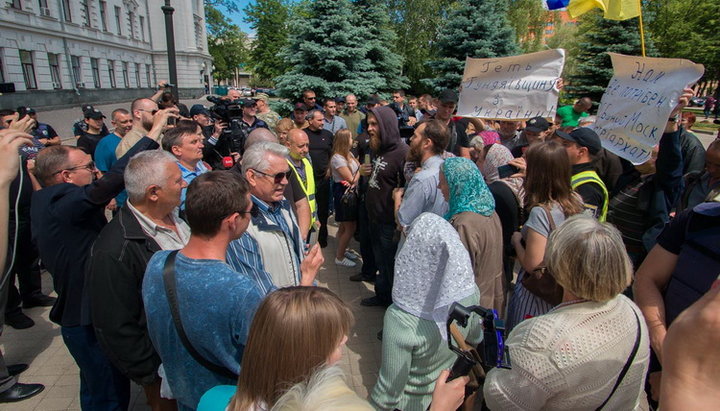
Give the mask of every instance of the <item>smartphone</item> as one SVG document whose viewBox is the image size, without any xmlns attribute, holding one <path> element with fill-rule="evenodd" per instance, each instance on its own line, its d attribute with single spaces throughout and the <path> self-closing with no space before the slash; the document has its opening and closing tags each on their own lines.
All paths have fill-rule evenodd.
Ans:
<svg viewBox="0 0 720 411">
<path fill-rule="evenodd" d="M 498 167 L 498 172 L 499 178 L 506 178 L 511 176 L 517 173 L 521 170 L 520 169 L 516 167 L 509 164 Z"/>
<path fill-rule="evenodd" d="M 370 158 L 370 154 L 366 154 L 365 153 L 364 158 L 363 164 L 370 164 L 371 160 Z"/>
</svg>

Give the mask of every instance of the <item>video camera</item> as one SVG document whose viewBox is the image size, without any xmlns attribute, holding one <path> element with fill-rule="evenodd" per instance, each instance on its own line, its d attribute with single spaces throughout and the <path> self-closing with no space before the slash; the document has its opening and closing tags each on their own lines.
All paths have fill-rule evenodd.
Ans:
<svg viewBox="0 0 720 411">
<path fill-rule="evenodd" d="M 218 140 L 223 142 L 222 146 L 226 146 L 230 153 L 235 152 L 242 154 L 247 136 L 242 126 L 242 119 L 243 113 L 241 100 L 229 100 L 214 96 L 207 96 L 207 100 L 214 104 L 209 110 L 215 121 L 222 121 L 227 124 Z"/>
<path fill-rule="evenodd" d="M 395 103 L 392 103 L 388 106 L 393 109 L 397 117 L 400 134 L 407 144 L 414 133 L 414 127 L 407 124 L 409 120 L 409 115 L 405 112 Z"/>
<path fill-rule="evenodd" d="M 499 318 L 496 310 L 475 306 L 466 307 L 457 303 L 453 303 L 446 323 L 449 349 L 458 355 L 457 359 L 451 369 L 448 381 L 468 374 L 479 363 L 485 372 L 495 367 L 510 369 L 511 365 L 509 353 L 505 344 L 504 334 L 505 328 L 504 321 Z M 455 321 L 463 327 L 467 327 L 469 318 L 473 312 L 481 316 L 484 336 L 483 340 L 474 350 L 465 351 L 452 344 L 451 331 L 451 325 Z"/>
</svg>

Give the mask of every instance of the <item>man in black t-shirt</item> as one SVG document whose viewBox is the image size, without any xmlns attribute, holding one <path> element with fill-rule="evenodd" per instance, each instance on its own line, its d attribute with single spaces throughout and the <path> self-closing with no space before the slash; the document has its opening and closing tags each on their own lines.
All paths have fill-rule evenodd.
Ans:
<svg viewBox="0 0 720 411">
<path fill-rule="evenodd" d="M 85 118 L 84 120 L 88 129 L 82 132 L 77 142 L 77 147 L 81 149 L 91 156 L 94 161 L 94 157 L 95 149 L 100 140 L 108 134 L 107 132 L 103 132 L 104 124 L 103 120 L 105 117 L 102 112 L 96 109 L 85 111 Z"/>
<path fill-rule="evenodd" d="M 465 127 L 457 121 L 453 120 L 452 116 L 456 109 L 459 98 L 458 94 L 454 90 L 446 89 L 439 94 L 437 110 L 434 115 L 427 117 L 436 119 L 441 121 L 448 125 L 451 134 L 446 151 L 450 152 L 458 156 L 470 158 L 470 143 L 467 135 L 465 131 Z"/>
<path fill-rule="evenodd" d="M 313 171 L 315 179 L 316 190 L 317 212 L 318 219 L 320 226 L 318 237 L 318 242 L 322 248 L 327 247 L 327 222 L 329 215 L 330 187 L 330 178 L 327 174 L 327 172 L 332 152 L 333 138 L 333 134 L 324 128 L 324 114 L 319 110 L 312 110 L 307 115 L 308 127 L 304 130 L 308 136 L 309 140 L 309 153 L 312 160 Z"/>
</svg>

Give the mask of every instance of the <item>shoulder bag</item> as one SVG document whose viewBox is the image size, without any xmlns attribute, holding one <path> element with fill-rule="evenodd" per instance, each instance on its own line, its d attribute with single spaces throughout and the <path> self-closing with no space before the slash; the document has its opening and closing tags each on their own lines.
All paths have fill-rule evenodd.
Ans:
<svg viewBox="0 0 720 411">
<path fill-rule="evenodd" d="M 562 300 L 563 290 L 557 283 L 552 275 L 548 270 L 543 261 L 540 265 L 530 272 L 525 272 L 522 281 L 522 285 L 530 292 L 553 306 L 560 304 Z M 547 217 L 549 224 L 550 232 L 554 231 L 556 227 L 554 220 L 549 209 L 543 205 L 542 207 Z"/>
</svg>

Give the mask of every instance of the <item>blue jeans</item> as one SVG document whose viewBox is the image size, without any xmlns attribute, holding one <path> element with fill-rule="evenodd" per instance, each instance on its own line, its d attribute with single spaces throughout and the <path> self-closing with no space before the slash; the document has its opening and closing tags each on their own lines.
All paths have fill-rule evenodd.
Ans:
<svg viewBox="0 0 720 411">
<path fill-rule="evenodd" d="M 130 398 L 130 380 L 121 374 L 110 362 L 98 343 L 92 326 L 77 326 L 75 327 L 61 327 L 61 334 L 68 349 L 80 369 L 80 401 L 82 410 L 128 410 Z"/>
<path fill-rule="evenodd" d="M 369 226 L 375 262 L 378 268 L 379 274 L 376 279 L 375 284 L 375 288 L 376 296 L 382 301 L 388 303 L 392 303 L 392 288 L 394 276 L 394 269 L 395 255 L 397 250 L 399 237 L 396 234 L 396 225 L 377 222 L 371 222 Z"/>
</svg>

